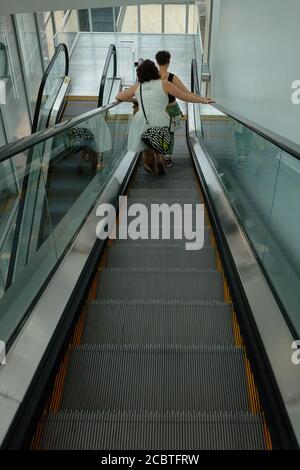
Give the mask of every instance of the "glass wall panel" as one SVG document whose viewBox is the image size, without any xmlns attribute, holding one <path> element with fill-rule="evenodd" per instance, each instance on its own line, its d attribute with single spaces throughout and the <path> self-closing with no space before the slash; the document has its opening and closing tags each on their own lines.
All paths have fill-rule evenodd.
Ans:
<svg viewBox="0 0 300 470">
<path fill-rule="evenodd" d="M 107 8 L 92 8 L 91 10 L 92 24 L 92 28 L 94 32 L 113 32 L 114 30 L 114 17 L 113 10 L 112 6 Z"/>
<path fill-rule="evenodd" d="M 54 41 L 53 36 L 54 38 L 54 32 L 52 20 L 50 12 L 39 12 L 35 15 L 37 15 L 37 19 L 40 37 L 41 42 L 41 46 L 44 64 L 44 69 L 46 69 L 53 55 L 55 50 Z"/>
<path fill-rule="evenodd" d="M 141 17 L 141 33 L 162 33 L 162 9 L 161 5 L 153 4 L 148 5 L 140 5 Z"/>
<path fill-rule="evenodd" d="M 34 115 L 35 107 L 39 88 L 43 73 L 43 66 L 39 42 L 39 37 L 36 25 L 35 16 L 29 13 L 24 13 L 15 15 L 18 33 L 18 37 L 22 59 L 23 67 L 26 83 L 28 100 L 30 104 L 32 116 Z"/>
<path fill-rule="evenodd" d="M 121 27 L 121 32 L 126 33 L 137 33 L 138 31 L 137 9 L 137 6 L 127 6 L 123 8 L 126 8 L 123 21 Z"/>
<path fill-rule="evenodd" d="M 19 196 L 22 188 L 23 202 L 20 197 L 15 197 L 14 217 L 7 226 L 6 234 L 0 245 L 0 311 L 0 324 L 1 338 L 6 342 L 22 320 L 24 314 L 60 258 L 67 250 L 89 214 L 98 196 L 105 186 L 109 178 L 113 178 L 113 183 L 109 198 L 114 199 L 122 183 L 114 173 L 123 156 L 127 146 L 128 120 L 131 114 L 131 103 L 122 103 L 122 114 L 115 108 L 100 113 L 66 130 L 61 129 L 54 137 L 50 137 L 24 151 L 26 159 L 26 169 L 19 178 L 21 185 L 15 192 Z M 14 176 L 11 171 L 1 186 L 9 192 L 13 189 Z M 9 160 L 8 164 L 16 160 L 20 157 L 16 155 Z M 123 119 L 126 114 L 128 119 Z"/>
<path fill-rule="evenodd" d="M 300 222 L 300 160 L 284 151 L 241 123 L 209 105 L 200 105 L 195 107 L 195 114 L 201 115 L 202 130 L 199 125 L 199 119 L 195 119 L 199 137 L 202 141 L 209 155 L 229 200 L 240 222 L 252 245 L 254 252 L 264 268 L 267 276 L 287 314 L 290 322 L 299 335 L 300 331 L 300 315 L 299 311 L 300 299 Z"/>
<path fill-rule="evenodd" d="M 197 32 L 197 9 L 196 5 L 192 4 L 189 4 L 189 14 L 188 29 L 188 33 L 192 34 L 196 34 Z"/>
<path fill-rule="evenodd" d="M 184 34 L 186 26 L 186 5 L 174 4 L 165 4 L 165 25 L 164 29 L 165 33 L 169 33 Z"/>
<path fill-rule="evenodd" d="M 300 161 L 283 151 L 279 169 L 275 194 L 269 223 L 268 232 L 263 260 L 263 264 L 272 281 L 275 288 L 291 319 L 299 334 L 300 332 L 300 292 L 299 288 L 300 284 L 300 246 L 299 242 L 300 238 Z M 261 165 L 261 172 L 267 177 L 271 162 L 272 154 L 265 153 L 264 160 Z"/>
<path fill-rule="evenodd" d="M 78 10 L 78 18 L 80 31 L 87 32 L 91 31 L 90 30 L 89 17 L 89 10 L 87 9 L 82 9 Z"/>
<path fill-rule="evenodd" d="M 2 61 L 5 56 L 5 65 L 2 65 L 2 74 L 1 78 L 4 89 L 3 92 L 4 102 L 0 104 L 3 121 L 8 141 L 10 142 L 21 138 L 29 134 L 31 130 L 31 125 L 27 101 L 18 48 L 15 30 L 11 16 L 2 16 L 0 19 L 0 40 L 2 55 Z"/>
<path fill-rule="evenodd" d="M 60 29 L 64 19 L 65 13 L 63 10 L 61 11 L 55 11 L 53 12 L 54 18 L 55 33 Z"/>
</svg>

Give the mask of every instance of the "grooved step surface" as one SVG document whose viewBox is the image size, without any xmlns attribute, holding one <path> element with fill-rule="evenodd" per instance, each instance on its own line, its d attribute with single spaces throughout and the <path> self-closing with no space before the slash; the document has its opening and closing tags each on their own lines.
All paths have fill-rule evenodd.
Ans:
<svg viewBox="0 0 300 470">
<path fill-rule="evenodd" d="M 169 199 L 179 200 L 182 199 L 192 199 L 196 202 L 201 203 L 201 197 L 200 192 L 196 189 L 164 189 L 163 187 L 155 190 L 151 189 L 136 189 L 133 187 L 129 191 L 129 197 L 135 199 L 164 199 L 167 203 Z"/>
<path fill-rule="evenodd" d="M 214 269 L 216 265 L 216 258 L 214 249 L 209 247 L 203 248 L 197 251 L 186 251 L 184 244 L 180 248 L 166 247 L 158 248 L 121 246 L 114 246 L 108 251 L 107 262 L 107 267 L 139 268 L 143 269 L 152 268 L 179 268 L 184 269 L 186 268 L 205 269 L 209 268 Z M 204 241 L 204 236 L 202 239 L 202 244 Z"/>
<path fill-rule="evenodd" d="M 141 198 L 135 199 L 130 195 L 127 201 L 128 208 L 129 207 L 134 204 L 144 204 L 148 209 L 153 205 L 159 205 L 166 204 L 170 206 L 174 204 L 178 204 L 183 211 L 185 204 L 189 206 L 185 209 L 189 211 L 194 211 L 198 205 L 204 205 L 200 200 L 191 199 L 175 198 L 169 198 L 167 199 L 163 197 L 157 198 L 154 193 L 152 196 L 144 199 Z"/>
<path fill-rule="evenodd" d="M 81 343 L 124 344 L 143 344 L 214 345 L 222 344 L 227 345 L 234 345 L 232 318 L 232 309 L 230 305 L 219 302 L 188 302 L 136 301 L 121 302 L 115 301 L 93 301 L 89 306 L 87 318 Z"/>
<path fill-rule="evenodd" d="M 196 179 L 195 178 L 195 173 L 193 168 L 192 165 L 176 165 L 175 162 L 172 168 L 165 168 L 167 177 L 172 176 L 173 178 L 173 176 L 177 179 L 183 177 L 188 177 L 192 180 Z M 149 178 L 149 172 L 146 171 L 143 166 L 140 166 L 137 171 L 137 175 L 145 175 Z"/>
<path fill-rule="evenodd" d="M 44 427 L 45 431 L 41 443 L 41 449 L 68 450 L 205 450 L 262 450 L 266 448 L 261 416 L 238 412 L 234 413 L 222 412 L 215 413 L 201 412 L 176 412 L 172 413 L 142 412 L 68 411 L 50 415 L 44 420 Z"/>
<path fill-rule="evenodd" d="M 163 176 L 153 175 L 149 175 L 148 178 L 140 179 L 136 178 L 133 184 L 133 188 L 160 189 L 164 188 L 165 189 L 187 189 L 196 188 L 196 181 L 191 181 L 190 179 L 184 180 L 186 179 L 168 179 L 162 180 Z"/>
<path fill-rule="evenodd" d="M 134 246 L 138 247 L 142 246 L 155 248 L 174 247 L 181 249 L 184 249 L 185 243 L 188 241 L 185 239 L 180 240 L 174 239 L 174 233 L 172 230 L 170 239 L 160 239 L 156 240 L 150 238 L 146 240 L 141 239 L 135 240 L 127 238 L 127 240 L 123 239 L 118 239 L 118 238 L 113 241 L 113 248 L 119 246 L 130 246 L 130 247 Z M 208 227 L 204 227 L 204 245 L 206 246 L 211 245 L 211 231 Z"/>
<path fill-rule="evenodd" d="M 219 272 L 211 270 L 202 271 L 182 270 L 152 270 L 106 269 L 100 273 L 100 280 L 97 291 L 97 297 L 109 299 L 141 299 L 196 300 L 224 300 L 224 296 L 222 276 Z"/>
<path fill-rule="evenodd" d="M 84 345 L 73 348 L 70 353 L 69 364 L 61 405 L 61 409 L 107 410 L 172 411 L 178 410 L 189 411 L 201 410 L 212 411 L 250 411 L 244 364 L 244 349 L 228 346 L 150 346 Z"/>
<path fill-rule="evenodd" d="M 134 182 L 134 187 L 137 181 L 138 182 L 144 182 L 145 184 L 149 183 L 153 180 L 158 180 L 161 182 L 161 186 L 165 186 L 165 183 L 169 183 L 173 181 L 176 181 L 181 184 L 181 183 L 186 182 L 188 181 L 190 185 L 196 185 L 196 178 L 195 173 L 191 171 L 190 174 L 184 174 L 186 173 L 172 175 L 171 171 L 173 170 L 171 168 L 167 173 L 167 169 L 165 175 L 151 175 L 148 173 L 142 174 L 138 172 L 137 173 Z"/>
</svg>

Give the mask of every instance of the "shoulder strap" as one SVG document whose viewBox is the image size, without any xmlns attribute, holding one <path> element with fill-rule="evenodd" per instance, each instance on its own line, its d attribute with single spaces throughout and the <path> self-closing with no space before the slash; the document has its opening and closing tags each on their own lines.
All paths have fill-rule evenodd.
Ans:
<svg viewBox="0 0 300 470">
<path fill-rule="evenodd" d="M 173 82 L 174 74 L 173 73 L 169 73 L 168 80 L 169 81 L 172 83 Z"/>
<path fill-rule="evenodd" d="M 145 111 L 142 97 L 142 84 L 140 84 L 140 95 L 142 108 L 143 112 L 147 125 L 149 124 Z"/>
</svg>

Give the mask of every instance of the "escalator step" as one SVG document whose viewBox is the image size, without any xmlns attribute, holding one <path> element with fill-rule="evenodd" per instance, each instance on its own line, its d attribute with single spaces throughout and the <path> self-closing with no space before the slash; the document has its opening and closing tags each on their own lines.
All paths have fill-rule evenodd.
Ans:
<svg viewBox="0 0 300 470">
<path fill-rule="evenodd" d="M 203 248 L 197 251 L 186 251 L 183 244 L 181 248 L 165 247 L 160 248 L 158 247 L 153 248 L 122 246 L 116 246 L 110 249 L 108 253 L 107 262 L 107 267 L 140 268 L 160 268 L 171 269 L 175 268 L 182 269 L 188 268 L 214 269 L 216 265 L 216 261 L 215 250 L 210 247 Z"/>
<path fill-rule="evenodd" d="M 161 182 L 161 186 L 164 187 L 166 183 L 168 183 L 172 181 L 180 181 L 180 183 L 187 182 L 187 180 L 191 184 L 196 184 L 196 177 L 195 172 L 191 169 L 189 173 L 188 174 L 182 173 L 174 175 L 171 174 L 171 170 L 168 173 L 166 169 L 166 174 L 162 176 L 156 175 L 149 175 L 148 173 L 142 174 L 138 172 L 136 175 L 134 182 L 134 187 L 136 183 L 137 182 L 143 182 L 148 183 L 149 181 L 151 182 L 154 178 L 154 180 L 158 180 Z"/>
<path fill-rule="evenodd" d="M 167 450 L 266 450 L 263 421 L 260 415 L 255 415 L 248 413 L 237 413 L 219 412 L 215 413 L 199 412 L 140 412 L 72 411 L 49 414 L 44 421 L 44 432 L 40 446 L 41 450 Z"/>
<path fill-rule="evenodd" d="M 151 189 L 139 189 L 131 188 L 129 191 L 129 197 L 135 199 L 146 199 L 150 200 L 153 198 L 161 199 L 167 202 L 170 199 L 178 200 L 179 201 L 182 199 L 187 199 L 194 200 L 194 202 L 201 202 L 201 196 L 199 192 L 196 188 L 194 189 L 167 189 L 161 188 L 154 191 Z"/>
<path fill-rule="evenodd" d="M 190 209 L 194 211 L 197 204 L 201 205 L 202 204 L 198 197 L 197 201 L 194 198 L 190 199 L 183 199 L 182 197 L 178 198 L 174 198 L 170 197 L 166 199 L 165 197 L 157 198 L 156 194 L 153 193 L 151 198 L 149 197 L 144 199 L 140 198 L 136 199 L 131 196 L 133 195 L 129 195 L 128 200 L 128 207 L 133 204 L 143 204 L 148 208 L 150 208 L 152 204 L 159 204 L 157 205 L 166 204 L 171 205 L 175 204 L 179 204 L 182 209 L 183 209 L 184 205 L 188 205 L 193 207 L 189 207 L 186 209 L 190 210 Z"/>
<path fill-rule="evenodd" d="M 184 239 L 180 240 L 174 239 L 173 233 L 171 231 L 171 236 L 170 240 L 164 239 L 159 239 L 157 240 L 149 238 L 148 240 L 139 239 L 137 240 L 129 239 L 125 240 L 117 238 L 113 243 L 113 247 L 118 246 L 129 246 L 142 247 L 140 246 L 155 248 L 162 248 L 166 247 L 166 248 L 170 247 L 181 249 L 185 246 L 186 240 Z M 204 246 L 211 246 L 211 231 L 208 227 L 204 227 Z"/>
<path fill-rule="evenodd" d="M 201 410 L 210 411 L 251 411 L 247 388 L 244 362 L 245 354 L 243 349 L 232 346 L 200 346 L 118 345 L 81 345 L 71 349 L 70 353 L 68 370 L 61 403 L 61 409 L 107 410 L 172 411 L 178 410 L 187 411 Z"/>
<path fill-rule="evenodd" d="M 100 278 L 97 294 L 97 298 L 116 299 L 145 299 L 190 300 L 224 300 L 224 295 L 222 275 L 216 270 L 157 270 L 119 269 L 112 268 L 101 271 Z"/>
<path fill-rule="evenodd" d="M 186 180 L 178 179 L 163 179 L 163 176 L 154 176 L 149 175 L 146 179 L 143 180 L 136 178 L 133 183 L 132 188 L 141 189 L 180 189 L 178 188 L 185 189 L 191 189 L 196 188 L 196 180 L 191 180 L 191 178 Z"/>
<path fill-rule="evenodd" d="M 234 344 L 232 317 L 232 309 L 230 305 L 219 302 L 164 302 L 150 301 L 146 302 L 140 301 L 98 301 L 91 302 L 88 308 L 88 313 L 81 343 L 124 344 L 149 344 L 212 345 L 219 344 L 230 345 Z"/>
<path fill-rule="evenodd" d="M 183 166 L 183 165 L 174 164 L 174 165 L 175 166 L 170 169 L 166 168 L 166 171 L 167 177 L 171 176 L 176 178 L 181 178 L 182 176 L 187 177 L 188 177 L 192 180 L 196 179 L 195 178 L 195 172 L 192 165 L 187 165 Z M 145 170 L 143 166 L 140 166 L 137 171 L 137 175 L 147 175 L 149 178 L 149 173 Z"/>
</svg>

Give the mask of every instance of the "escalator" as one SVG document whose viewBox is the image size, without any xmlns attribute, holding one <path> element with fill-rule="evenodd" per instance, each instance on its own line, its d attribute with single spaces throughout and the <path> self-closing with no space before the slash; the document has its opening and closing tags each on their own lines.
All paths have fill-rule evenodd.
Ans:
<svg viewBox="0 0 300 470">
<path fill-rule="evenodd" d="M 43 76 L 39 89 L 32 127 L 32 133 L 51 127 L 61 122 L 102 106 L 106 105 L 111 101 L 110 98 L 116 95 L 121 87 L 121 79 L 117 77 L 117 53 L 115 45 L 111 44 L 108 49 L 105 61 L 99 77 L 99 92 L 97 97 L 72 96 L 71 92 L 72 77 L 68 77 L 69 71 L 69 65 L 70 61 L 67 46 L 61 42 L 56 48 L 48 67 Z"/>
<path fill-rule="evenodd" d="M 33 216 L 29 236 L 20 238 L 27 254 L 27 265 L 15 273 L 13 282 L 1 302 L 0 330 L 5 341 L 12 349 L 10 363 L 14 375 L 14 359 L 19 360 L 18 369 L 22 368 L 22 386 L 27 388 L 19 400 L 22 405 L 10 418 L 5 415 L 0 428 L 3 448 L 133 450 L 250 449 L 296 448 L 296 422 L 289 409 L 291 402 L 287 400 L 268 350 L 268 336 L 261 338 L 261 313 L 277 315 L 272 334 L 276 338 L 276 326 L 286 323 L 266 281 L 253 291 L 253 284 L 263 275 L 252 251 L 248 249 L 246 259 L 242 255 L 248 242 L 244 231 L 239 226 L 224 190 L 231 191 L 227 183 L 216 185 L 217 174 L 200 144 L 208 135 L 202 108 L 189 104 L 187 133 L 180 131 L 176 136 L 174 167 L 168 170 L 166 175 L 153 176 L 145 172 L 140 157 L 126 150 L 127 131 L 131 108 L 127 107 L 127 121 L 118 110 L 127 105 L 114 103 L 78 117 L 58 127 L 38 134 L 7 149 L 3 159 L 15 158 L 27 149 L 37 148 L 43 159 L 35 162 L 44 168 L 47 155 L 46 175 L 71 128 L 84 125 L 91 129 L 94 122 L 103 133 L 114 111 L 114 126 L 109 127 L 111 139 L 107 149 L 103 151 L 103 162 L 91 179 L 83 179 L 84 186 L 68 204 L 65 198 L 75 187 L 64 189 L 72 165 L 52 174 L 50 186 L 47 178 L 42 179 L 40 211 Z M 197 251 L 186 251 L 184 239 L 178 239 L 171 230 L 171 237 L 162 240 L 163 225 L 157 239 L 132 239 L 100 240 L 95 232 L 99 204 L 112 204 L 119 210 L 119 221 L 125 208 L 119 202 L 119 195 L 127 195 L 129 222 L 134 217 L 129 208 L 146 208 L 151 216 L 151 204 L 193 204 L 188 209 L 195 215 L 194 204 L 204 204 L 204 247 Z M 16 379 L 9 379 L 9 363 L 4 372 L 6 376 L 6 396 Z M 53 200 L 61 195 L 61 215 L 58 220 Z M 14 341 L 27 345 L 26 358 L 22 358 Z M 194 63 L 191 73 L 195 90 L 200 92 Z M 22 310 L 15 296 L 21 286 Z M 296 382 L 290 379 L 289 400 Z M 299 374 L 287 365 L 285 372 Z M 0 384 L 0 409 L 4 402 Z M 8 431 L 4 437 L 2 429 L 6 423 Z M 171 228 L 178 222 L 171 217 Z M 73 148 L 74 162 L 79 163 Z"/>
<path fill-rule="evenodd" d="M 48 411 L 44 418 L 33 448 L 40 449 L 237 449 L 271 449 L 271 441 L 232 305 L 218 259 L 209 218 L 206 212 L 205 219 L 205 246 L 199 252 L 185 251 L 183 241 L 174 240 L 120 240 L 113 242 L 100 266 L 91 301 L 87 303 L 83 326 L 82 319 L 64 360 L 67 365 L 66 377 L 61 371 L 52 395 Z M 175 166 L 166 176 L 150 177 L 140 163 L 128 193 L 128 207 L 134 204 L 192 204 L 204 202 L 190 155 L 185 135 L 176 138 Z"/>
</svg>

